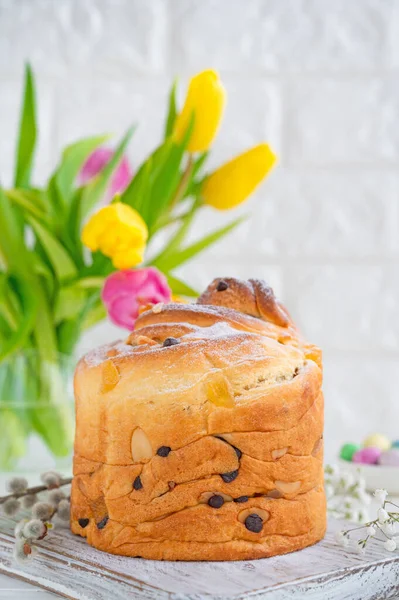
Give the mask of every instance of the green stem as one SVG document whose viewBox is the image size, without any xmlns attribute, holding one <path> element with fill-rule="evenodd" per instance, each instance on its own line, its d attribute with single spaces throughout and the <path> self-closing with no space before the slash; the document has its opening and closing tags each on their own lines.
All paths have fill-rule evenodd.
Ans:
<svg viewBox="0 0 399 600">
<path fill-rule="evenodd" d="M 189 154 L 186 167 L 184 171 L 177 189 L 173 198 L 170 205 L 170 210 L 172 210 L 183 198 L 189 183 L 193 171 L 194 165 L 192 154 Z"/>
</svg>

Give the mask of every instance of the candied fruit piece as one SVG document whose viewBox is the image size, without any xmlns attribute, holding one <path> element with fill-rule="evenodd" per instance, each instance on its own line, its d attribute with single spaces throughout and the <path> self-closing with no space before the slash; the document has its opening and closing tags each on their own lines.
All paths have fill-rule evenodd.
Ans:
<svg viewBox="0 0 399 600">
<path fill-rule="evenodd" d="M 102 371 L 102 392 L 107 392 L 113 389 L 119 381 L 120 375 L 118 370 L 113 361 L 109 359 L 104 363 Z"/>
<path fill-rule="evenodd" d="M 206 385 L 206 393 L 208 400 L 217 406 L 230 408 L 235 405 L 234 401 L 234 397 L 229 383 L 222 373 L 218 372 L 220 373 L 215 373 L 207 380 Z"/>
</svg>

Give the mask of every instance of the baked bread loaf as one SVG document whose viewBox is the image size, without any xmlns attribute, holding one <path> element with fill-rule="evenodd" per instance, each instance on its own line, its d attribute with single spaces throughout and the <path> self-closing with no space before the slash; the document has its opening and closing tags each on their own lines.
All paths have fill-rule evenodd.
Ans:
<svg viewBox="0 0 399 600">
<path fill-rule="evenodd" d="M 72 532 L 87 538 L 88 543 L 101 550 L 128 556 L 170 560 L 231 560 L 267 557 L 300 549 L 319 541 L 325 534 L 326 510 L 323 483 L 323 409 L 321 351 L 302 339 L 285 308 L 276 300 L 272 291 L 264 282 L 254 280 L 244 281 L 226 278 L 214 280 L 195 304 L 155 305 L 140 316 L 133 331 L 126 341 L 104 346 L 89 353 L 78 364 L 75 377 L 76 430 L 71 520 Z"/>
</svg>

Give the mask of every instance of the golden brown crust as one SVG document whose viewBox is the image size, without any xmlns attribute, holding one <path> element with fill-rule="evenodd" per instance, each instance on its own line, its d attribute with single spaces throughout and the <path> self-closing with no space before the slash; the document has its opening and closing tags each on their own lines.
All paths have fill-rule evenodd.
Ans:
<svg viewBox="0 0 399 600">
<path fill-rule="evenodd" d="M 106 346 L 90 353 L 80 361 L 75 374 L 76 429 L 71 527 L 75 533 L 85 536 L 93 546 L 112 553 L 168 560 L 230 560 L 259 557 L 292 551 L 316 542 L 324 535 L 325 523 L 322 459 L 323 406 L 321 360 L 320 350 L 301 339 L 287 312 L 264 282 L 253 280 L 246 282 L 226 278 L 215 280 L 194 305 L 172 304 L 154 307 L 140 316 L 135 329 L 126 341 Z"/>
<path fill-rule="evenodd" d="M 250 279 L 248 281 L 232 278 L 218 278 L 213 281 L 199 298 L 197 302 L 200 304 L 221 306 L 228 307 L 252 316 L 263 319 L 282 327 L 287 327 L 290 323 L 292 326 L 291 320 L 285 308 L 277 300 L 271 287 L 266 284 L 264 280 Z"/>
</svg>

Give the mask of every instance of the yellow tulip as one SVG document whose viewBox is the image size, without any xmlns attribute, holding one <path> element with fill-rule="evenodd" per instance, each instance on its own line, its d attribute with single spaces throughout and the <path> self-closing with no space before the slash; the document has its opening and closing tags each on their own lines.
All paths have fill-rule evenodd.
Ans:
<svg viewBox="0 0 399 600">
<path fill-rule="evenodd" d="M 137 211 L 124 203 L 116 202 L 102 208 L 89 219 L 82 231 L 82 243 L 93 251 L 100 251 L 105 255 L 111 258 L 116 269 L 127 269 L 135 266 L 142 262 L 148 234 L 147 226 Z"/>
<path fill-rule="evenodd" d="M 182 111 L 177 117 L 174 129 L 174 136 L 176 140 L 180 142 L 183 138 L 190 123 L 192 116 L 194 116 L 194 121 L 193 130 L 188 145 L 187 150 L 192 153 L 206 151 L 211 144 L 217 132 L 223 113 L 225 102 L 225 91 L 217 73 L 212 70 L 206 70 L 197 74 L 190 80 L 186 100 Z"/>
<path fill-rule="evenodd" d="M 205 180 L 202 187 L 202 197 L 205 203 L 219 210 L 225 210 L 233 208 L 243 202 L 256 188 L 270 171 L 276 161 L 276 157 L 268 145 L 264 143 L 252 148 L 223 165 L 209 176 Z"/>
</svg>

